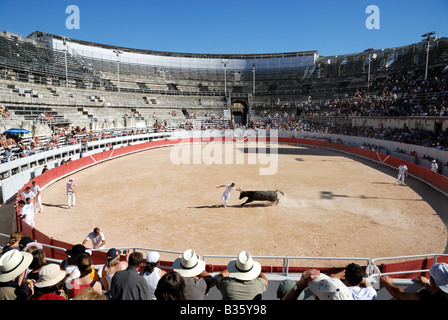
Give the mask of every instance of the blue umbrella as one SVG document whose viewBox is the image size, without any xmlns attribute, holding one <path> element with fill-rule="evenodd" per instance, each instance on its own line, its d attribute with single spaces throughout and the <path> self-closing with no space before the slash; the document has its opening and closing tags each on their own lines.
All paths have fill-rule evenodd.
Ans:
<svg viewBox="0 0 448 320">
<path fill-rule="evenodd" d="M 23 134 L 21 133 L 25 134 L 30 133 L 32 132 L 25 129 L 17 128 L 12 128 L 10 129 L 9 129 L 3 132 L 5 134 Z"/>
</svg>

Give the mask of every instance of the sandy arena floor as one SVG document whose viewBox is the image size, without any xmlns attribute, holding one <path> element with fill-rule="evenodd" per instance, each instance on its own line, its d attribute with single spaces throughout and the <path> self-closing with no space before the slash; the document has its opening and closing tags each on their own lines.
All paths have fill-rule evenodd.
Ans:
<svg viewBox="0 0 448 320">
<path fill-rule="evenodd" d="M 446 209 L 448 205 L 447 198 L 422 182 L 408 177 L 407 186 L 396 186 L 396 170 L 336 152 L 319 149 L 280 145 L 278 149 L 278 169 L 275 175 L 259 175 L 259 168 L 264 164 L 250 164 L 242 144 L 235 144 L 235 156 L 244 154 L 245 164 L 173 164 L 171 160 L 173 155 L 172 148 L 163 148 L 146 151 L 102 163 L 73 174 L 77 192 L 77 205 L 69 210 L 66 204 L 65 185 L 67 178 L 47 187 L 43 192 L 44 214 L 36 214 L 36 227 L 42 232 L 69 243 L 80 243 L 95 226 L 105 233 L 108 248 L 129 246 L 180 251 L 192 248 L 200 254 L 236 255 L 243 249 L 255 256 L 367 257 L 371 258 L 444 252 L 447 244 Z M 227 209 L 220 206 L 223 189 L 215 186 L 232 183 L 245 190 L 280 190 L 285 193 L 277 206 L 262 202 L 256 202 L 240 208 L 239 192 L 233 191 Z M 207 146 L 203 144 L 200 149 L 191 147 L 192 153 L 202 152 Z M 162 259 L 173 259 L 178 256 L 162 254 Z M 222 264 L 228 263 L 227 259 L 218 261 L 206 260 Z M 313 265 L 310 260 L 297 265 Z"/>
</svg>

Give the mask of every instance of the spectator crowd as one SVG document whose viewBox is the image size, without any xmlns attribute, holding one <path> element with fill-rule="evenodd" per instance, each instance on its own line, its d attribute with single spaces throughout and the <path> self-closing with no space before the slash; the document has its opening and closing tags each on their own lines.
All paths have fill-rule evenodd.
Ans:
<svg viewBox="0 0 448 320">
<path fill-rule="evenodd" d="M 263 272 L 260 263 L 254 260 L 249 252 L 241 251 L 236 258 L 229 261 L 226 268 L 214 276 L 206 271 L 205 261 L 192 249 L 188 249 L 172 263 L 172 267 L 163 269 L 159 264 L 160 256 L 156 251 L 147 252 L 146 260 L 140 251 L 125 252 L 112 248 L 107 251 L 107 257 L 100 269 L 93 267 L 90 252 L 83 244 L 77 244 L 64 252 L 68 257 L 59 263 L 47 261 L 43 245 L 19 232 L 14 232 L 0 255 L 0 300 L 202 300 L 208 295 L 211 288 L 216 286 L 223 300 L 261 300 L 270 283 Z M 318 300 L 378 300 L 377 290 L 372 286 L 371 279 L 364 276 L 364 269 L 356 263 L 350 263 L 335 274 L 325 274 L 316 269 L 309 269 L 303 272 L 299 280 L 284 279 L 276 286 L 277 298 L 283 300 L 305 300 L 305 289 L 309 288 L 309 295 Z M 448 300 L 448 264 L 441 262 L 432 265 L 429 270 L 429 277 L 419 276 L 412 280 L 421 285 L 421 289 L 407 293 L 395 284 L 390 276 L 380 276 L 380 283 L 395 300 Z M 92 239 L 93 234 L 89 234 L 86 239 Z"/>
</svg>

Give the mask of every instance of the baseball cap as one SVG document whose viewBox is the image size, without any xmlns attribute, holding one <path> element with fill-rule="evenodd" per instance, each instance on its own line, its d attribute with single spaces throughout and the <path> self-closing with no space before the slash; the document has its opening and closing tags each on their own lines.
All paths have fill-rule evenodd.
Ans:
<svg viewBox="0 0 448 320">
<path fill-rule="evenodd" d="M 117 257 L 121 254 L 121 251 L 116 249 L 117 248 L 112 248 L 108 250 L 107 254 L 107 258 L 115 259 Z"/>
<path fill-rule="evenodd" d="M 160 254 L 159 253 L 155 251 L 152 251 L 148 253 L 146 257 L 146 262 L 149 263 L 154 263 L 158 262 L 160 258 Z"/>
</svg>

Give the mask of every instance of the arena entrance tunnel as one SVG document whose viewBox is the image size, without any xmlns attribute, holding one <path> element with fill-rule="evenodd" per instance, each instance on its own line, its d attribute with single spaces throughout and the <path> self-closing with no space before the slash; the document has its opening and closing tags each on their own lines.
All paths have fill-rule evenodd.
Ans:
<svg viewBox="0 0 448 320">
<path fill-rule="evenodd" d="M 180 145 L 202 145 L 214 143 L 221 143 L 225 141 L 225 137 L 194 137 L 188 138 L 157 140 L 138 145 L 128 146 L 95 154 L 52 169 L 34 179 L 41 187 L 49 188 L 60 180 L 76 174 L 83 173 L 85 169 L 92 167 L 102 167 L 95 165 L 114 159 L 120 158 L 125 159 L 129 155 L 163 147 L 172 147 Z M 278 143 L 282 145 L 281 152 L 284 146 L 306 146 L 306 150 L 301 152 L 300 158 L 290 150 L 284 150 L 290 153 L 296 163 L 304 162 L 296 159 L 304 158 L 307 153 L 317 153 L 319 149 L 341 152 L 351 157 L 355 156 L 365 160 L 371 160 L 378 164 L 396 167 L 402 160 L 369 150 L 317 140 L 290 138 L 276 138 Z M 403 270 L 425 270 L 437 259 L 438 263 L 445 260 L 444 253 L 436 256 L 430 255 L 426 257 L 413 257 L 411 261 L 395 262 L 373 266 L 370 258 L 360 257 L 367 260 L 365 268 L 366 274 L 372 274 L 376 272 L 387 273 L 399 272 Z M 64 251 L 56 248 L 70 249 L 74 243 L 55 238 L 53 235 L 34 228 L 17 219 L 17 229 L 41 243 L 46 245 L 45 250 L 48 257 L 61 260 L 66 258 Z M 291 254 L 265 258 L 274 258 L 278 264 L 265 264 L 262 269 L 264 273 L 286 275 L 303 271 L 310 267 L 308 263 L 304 266 L 293 266 L 291 262 L 304 259 L 308 261 L 314 257 L 300 256 L 291 251 Z M 435 174 L 429 170 L 407 163 L 410 174 L 431 184 L 444 192 L 448 191 L 448 184 L 445 177 Z M 94 264 L 104 263 L 106 252 L 93 250 L 92 259 Z M 207 271 L 212 272 L 218 272 L 226 267 L 226 263 L 207 263 Z M 345 264 L 341 262 L 340 265 L 318 267 L 323 272 L 333 273 Z M 409 279 L 423 272 L 419 271 L 410 273 L 398 273 L 397 277 Z M 217 258 L 212 252 L 201 252 L 209 260 Z M 162 266 L 170 268 L 172 264 L 173 259 L 161 261 Z M 170 248 L 162 248 L 168 252 L 177 255 L 183 250 L 174 250 Z M 264 205 L 253 205 L 253 210 L 264 210 Z M 336 261 L 354 259 L 347 255 L 347 258 L 334 257 Z M 71 215 L 73 223 L 83 218 Z M 270 137 L 265 137 L 266 143 L 274 143 Z M 352 164 L 338 158 L 341 163 L 348 166 Z M 315 256 L 320 264 L 324 257 Z M 345 195 L 332 192 L 332 197 Z M 323 195 L 328 196 L 327 190 L 321 189 Z M 330 160 L 319 159 L 322 164 Z M 192 245 L 196 242 L 191 242 L 184 245 Z M 29 185 L 30 181 L 19 192 Z M 118 224 L 118 229 L 124 226 Z M 195 220 L 199 217 L 190 217 Z M 254 254 L 254 257 L 262 256 Z"/>
<path fill-rule="evenodd" d="M 247 120 L 248 112 L 249 112 L 248 101 L 243 100 L 239 98 L 237 99 L 232 100 L 231 105 L 231 112 L 234 122 L 240 124 L 245 125 L 247 124 Z"/>
</svg>

